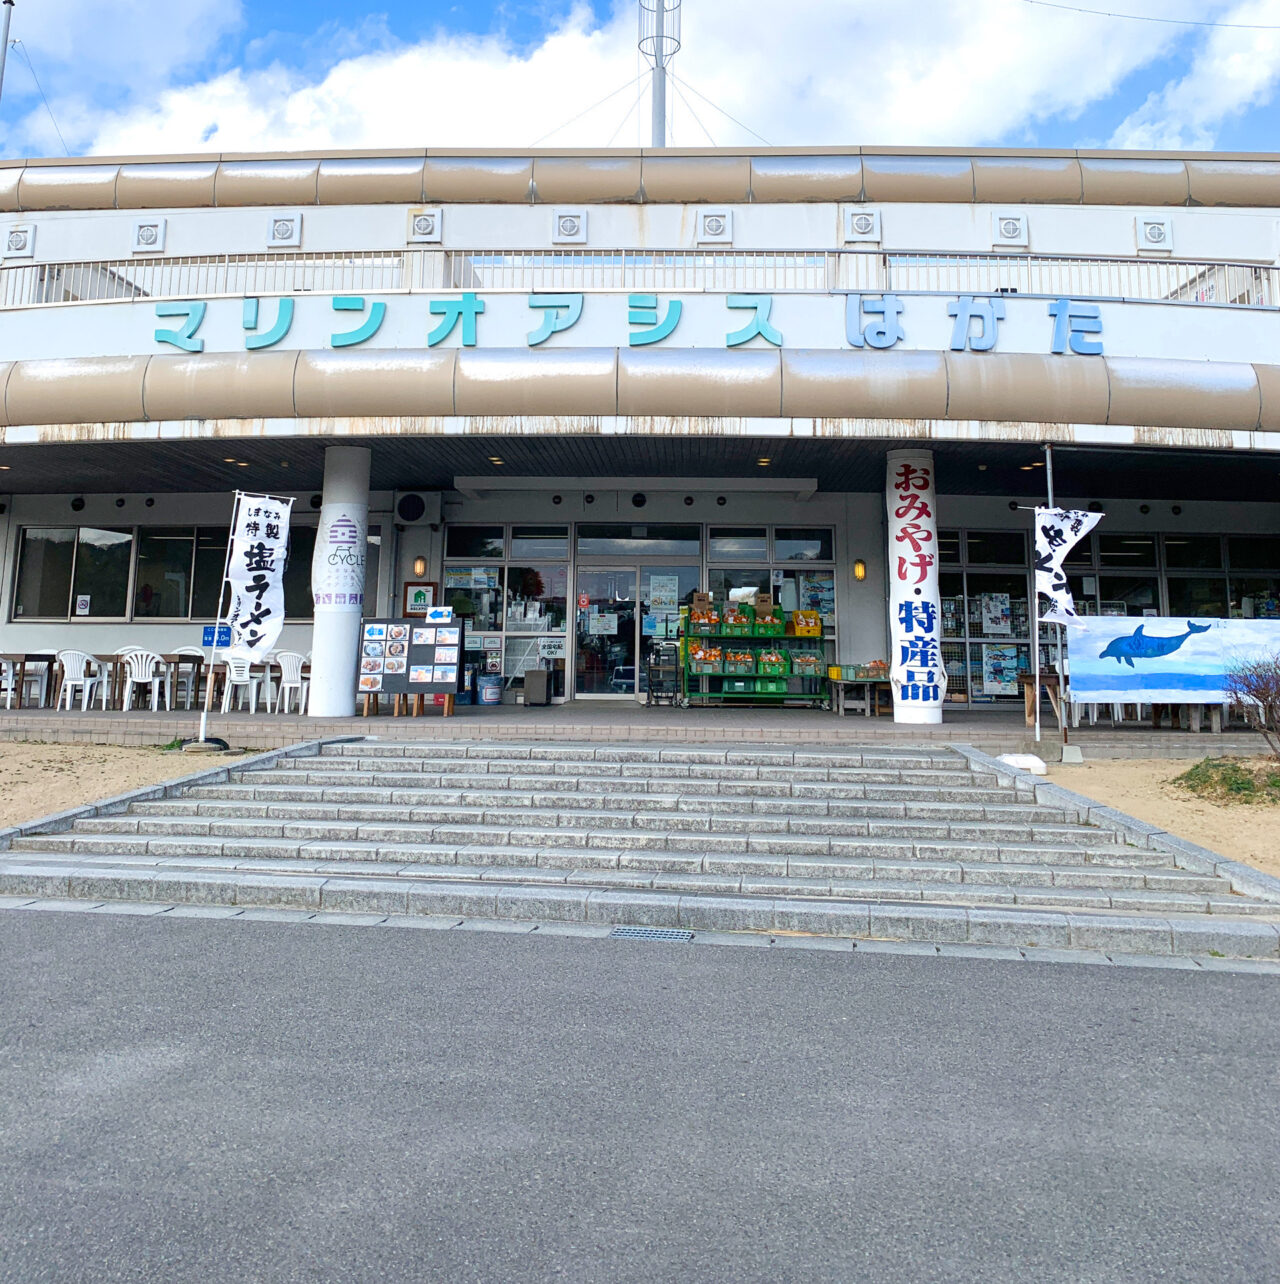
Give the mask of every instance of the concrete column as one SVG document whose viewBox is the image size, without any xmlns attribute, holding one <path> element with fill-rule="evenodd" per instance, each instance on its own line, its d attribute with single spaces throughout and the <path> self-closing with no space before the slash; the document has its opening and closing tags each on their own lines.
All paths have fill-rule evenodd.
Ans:
<svg viewBox="0 0 1280 1284">
<path fill-rule="evenodd" d="M 941 723 L 947 683 L 941 652 L 942 625 L 940 607 L 936 498 L 933 454 L 927 450 L 900 450 L 887 453 L 886 500 L 888 523 L 888 552 L 890 676 L 894 692 L 894 722 L 921 725 Z"/>
<path fill-rule="evenodd" d="M 365 447 L 334 446 L 326 449 L 322 503 L 312 568 L 314 619 L 309 712 L 316 717 L 341 717 L 354 715 L 366 561 L 371 452 Z"/>
</svg>

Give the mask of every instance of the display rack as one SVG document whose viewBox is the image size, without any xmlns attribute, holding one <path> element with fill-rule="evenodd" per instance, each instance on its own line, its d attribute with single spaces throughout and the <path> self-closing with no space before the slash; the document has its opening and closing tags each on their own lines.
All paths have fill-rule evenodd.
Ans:
<svg viewBox="0 0 1280 1284">
<path fill-rule="evenodd" d="M 828 707 L 830 698 L 826 674 L 826 638 L 819 636 L 745 636 L 740 633 L 682 633 L 680 640 L 681 706 L 706 706 L 729 702 L 768 704 L 795 703 Z M 723 661 L 719 672 L 696 672 L 689 644 L 703 642 L 719 647 L 723 651 L 751 652 L 757 659 L 752 673 L 724 671 Z M 786 657 L 787 674 L 772 674 L 759 671 L 758 655 L 762 651 L 777 651 Z M 813 657 L 817 671 L 812 676 L 795 673 L 797 655 Z"/>
</svg>

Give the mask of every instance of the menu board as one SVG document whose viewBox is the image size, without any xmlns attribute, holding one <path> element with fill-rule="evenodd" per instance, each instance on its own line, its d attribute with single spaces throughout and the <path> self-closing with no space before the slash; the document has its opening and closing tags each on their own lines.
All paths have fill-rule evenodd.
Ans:
<svg viewBox="0 0 1280 1284">
<path fill-rule="evenodd" d="M 446 694 L 458 692 L 464 668 L 465 640 L 465 618 L 454 616 L 449 607 L 429 608 L 427 615 L 410 618 L 366 619 L 362 623 L 357 682 L 358 693 L 362 695 L 397 694 Z"/>
</svg>

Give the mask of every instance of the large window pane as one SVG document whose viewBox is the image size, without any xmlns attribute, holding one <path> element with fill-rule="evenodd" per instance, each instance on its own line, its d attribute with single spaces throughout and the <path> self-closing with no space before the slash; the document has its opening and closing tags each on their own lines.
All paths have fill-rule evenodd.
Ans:
<svg viewBox="0 0 1280 1284">
<path fill-rule="evenodd" d="M 373 526 L 368 529 L 366 545 L 366 560 L 363 607 L 363 614 L 367 617 L 375 617 L 383 614 L 379 608 L 378 591 L 382 539 L 380 526 Z M 392 609 L 392 613 L 398 613 L 401 604 L 397 603 Z"/>
<path fill-rule="evenodd" d="M 958 572 L 945 572 L 939 575 L 939 587 L 942 615 L 942 633 L 945 638 L 963 638 L 965 628 L 963 575 Z"/>
<path fill-rule="evenodd" d="M 1171 616 L 1199 616 L 1223 618 L 1227 616 L 1226 580 L 1220 576 L 1208 577 L 1168 578 L 1168 595 Z"/>
<path fill-rule="evenodd" d="M 830 528 L 778 528 L 774 531 L 774 561 L 819 561 L 828 562 L 834 560 L 834 549 L 833 534 Z"/>
<path fill-rule="evenodd" d="M 83 527 L 79 529 L 73 587 L 73 611 L 75 615 L 94 618 L 123 617 L 127 614 L 130 565 L 132 559 L 133 537 L 131 530 L 106 529 Z"/>
<path fill-rule="evenodd" d="M 1220 569 L 1222 565 L 1222 542 L 1219 536 L 1199 536 L 1167 535 L 1165 539 L 1166 565 L 1171 568 L 1198 569 Z"/>
<path fill-rule="evenodd" d="M 757 594 L 764 595 L 771 594 L 771 577 L 769 567 L 759 568 L 735 568 L 713 569 L 709 571 L 709 591 L 718 607 L 722 608 L 725 602 L 750 602 Z"/>
<path fill-rule="evenodd" d="M 562 564 L 520 567 L 514 566 L 507 567 L 506 600 L 506 631 L 516 633 L 539 633 L 560 632 L 564 631 L 566 618 L 568 567 Z"/>
<path fill-rule="evenodd" d="M 1102 576 L 1098 579 L 1099 599 L 1099 614 L 1106 616 L 1141 616 L 1145 614 L 1159 614 L 1159 601 L 1158 582 L 1156 577 L 1136 577 Z"/>
<path fill-rule="evenodd" d="M 469 618 L 469 630 L 484 632 L 501 630 L 503 621 L 502 568 L 495 566 L 474 566 L 446 567 L 444 573 L 443 604 L 450 607 L 455 614 Z"/>
<path fill-rule="evenodd" d="M 196 534 L 194 584 L 191 608 L 192 619 L 213 621 L 219 614 L 219 594 L 222 589 L 229 530 L 225 528 L 200 528 Z"/>
<path fill-rule="evenodd" d="M 189 609 L 195 533 L 193 529 L 161 528 L 140 531 L 138 541 L 138 561 L 134 593 L 134 618 L 187 618 Z"/>
<path fill-rule="evenodd" d="M 288 559 L 283 579 L 286 619 L 312 619 L 314 606 L 311 588 L 311 571 L 317 528 L 313 526 L 291 526 L 290 531 Z"/>
<path fill-rule="evenodd" d="M 19 558 L 14 611 L 15 618 L 66 617 L 70 612 L 70 591 L 76 536 L 75 528 L 29 528 L 24 531 Z"/>
<path fill-rule="evenodd" d="M 967 600 L 970 637 L 988 637 L 997 639 L 1029 636 L 1030 628 L 1027 575 L 1023 573 L 1013 574 L 972 574 L 968 574 L 968 596 Z"/>
<path fill-rule="evenodd" d="M 816 611 L 821 615 L 823 626 L 835 628 L 835 575 L 833 570 L 819 570 L 789 569 L 781 572 L 781 580 L 773 584 L 773 595 L 780 610 L 785 614 L 799 610 Z"/>
<path fill-rule="evenodd" d="M 1156 541 L 1154 535 L 1098 534 L 1099 565 L 1116 569 L 1134 569 L 1156 566 Z"/>
<path fill-rule="evenodd" d="M 939 562 L 944 565 L 959 565 L 961 561 L 961 538 L 959 530 L 938 530 L 938 544 Z"/>
<path fill-rule="evenodd" d="M 564 526 L 514 526 L 512 530 L 510 555 L 511 559 L 548 560 L 567 559 L 569 554 L 568 539 L 568 528 Z"/>
<path fill-rule="evenodd" d="M 579 525 L 577 533 L 577 548 L 579 557 L 665 556 L 670 557 L 698 557 L 701 552 L 701 526 L 685 524 L 664 524 L 614 523 Z"/>
<path fill-rule="evenodd" d="M 711 527 L 709 533 L 709 559 L 715 561 L 761 561 L 767 559 L 767 528 L 763 527 Z"/>
<path fill-rule="evenodd" d="M 1280 619 L 1280 576 L 1254 577 L 1240 577 L 1233 575 L 1231 579 L 1231 614 L 1232 618 L 1261 619 Z"/>
<path fill-rule="evenodd" d="M 446 558 L 459 558 L 502 559 L 504 542 L 504 528 L 500 526 L 451 526 L 446 531 Z"/>
<path fill-rule="evenodd" d="M 1280 572 L 1280 536 L 1229 536 L 1228 541 L 1228 553 L 1231 569 L 1236 570 L 1244 569 Z"/>
<path fill-rule="evenodd" d="M 968 560 L 970 564 L 1023 566 L 1027 564 L 1026 536 L 1024 531 L 970 531 L 967 536 L 968 546 Z"/>
</svg>

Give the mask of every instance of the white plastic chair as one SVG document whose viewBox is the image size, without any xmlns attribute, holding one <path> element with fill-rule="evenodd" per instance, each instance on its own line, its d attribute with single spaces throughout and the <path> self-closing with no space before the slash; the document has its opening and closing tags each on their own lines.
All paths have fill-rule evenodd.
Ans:
<svg viewBox="0 0 1280 1284">
<path fill-rule="evenodd" d="M 151 690 L 151 710 L 158 711 L 159 701 L 163 695 L 165 710 L 171 709 L 168 669 L 161 657 L 153 652 L 142 650 L 128 650 L 122 657 L 126 667 L 126 679 L 124 688 L 123 709 L 127 711 L 132 708 L 135 687 L 149 686 Z"/>
<path fill-rule="evenodd" d="M 245 697 L 248 697 L 250 714 L 256 713 L 260 680 L 253 676 L 251 662 L 243 658 L 227 656 L 225 661 L 226 667 L 222 713 L 229 713 L 234 694 L 239 690 L 239 706 L 243 707 Z"/>
<path fill-rule="evenodd" d="M 75 689 L 79 688 L 82 713 L 86 711 L 92 699 L 94 688 L 102 683 L 102 676 L 96 671 L 96 663 L 91 655 L 77 650 L 65 650 L 57 653 L 57 659 L 62 668 L 62 683 L 58 706 L 71 710 Z M 95 669 L 93 673 L 88 672 L 91 665 Z"/>
<path fill-rule="evenodd" d="M 178 666 L 176 673 L 176 689 L 173 694 L 175 701 L 182 699 L 185 687 L 185 708 L 190 710 L 194 701 L 198 696 L 199 679 L 204 672 L 203 667 L 198 669 L 194 666 Z M 176 648 L 171 654 L 183 656 L 199 657 L 207 664 L 207 656 L 202 648 L 189 646 Z"/>
<path fill-rule="evenodd" d="M 288 712 L 291 701 L 291 693 L 297 693 L 298 713 L 305 715 L 309 685 L 309 681 L 302 679 L 302 668 L 306 662 L 306 657 L 298 653 L 285 651 L 277 654 L 275 659 L 281 670 L 281 678 L 275 701 L 275 712 Z"/>
<path fill-rule="evenodd" d="M 16 681 L 16 667 L 12 661 L 0 659 L 0 691 L 4 692 L 6 709 L 12 709 L 12 703 L 15 691 Z"/>
</svg>

